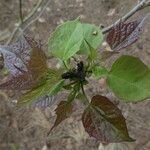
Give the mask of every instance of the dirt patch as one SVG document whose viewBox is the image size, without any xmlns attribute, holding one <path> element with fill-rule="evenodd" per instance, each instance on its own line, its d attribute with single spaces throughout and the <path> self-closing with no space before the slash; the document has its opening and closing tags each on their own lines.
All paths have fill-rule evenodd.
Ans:
<svg viewBox="0 0 150 150">
<path fill-rule="evenodd" d="M 99 150 L 106 148 L 111 150 L 110 145 L 104 146 L 94 139 L 89 137 L 87 133 L 85 133 L 81 122 L 82 106 L 77 101 L 76 106 L 76 112 L 67 120 L 58 127 L 55 130 L 52 135 L 47 137 L 47 132 L 52 125 L 55 115 L 53 111 L 56 106 L 43 110 L 28 108 L 17 108 L 10 103 L 11 98 L 2 93 L 0 99 L 0 150 L 8 150 L 17 147 L 21 150 L 44 150 L 48 149 L 53 150 L 97 150 L 99 146 Z M 43 43 L 47 43 L 47 39 L 52 31 L 56 28 L 56 26 L 67 20 L 75 19 L 80 15 L 82 21 L 96 24 L 97 25 L 103 24 L 105 26 L 109 25 L 131 9 L 136 4 L 138 0 L 133 1 L 129 0 L 63 0 L 51 0 L 49 4 L 38 20 L 29 26 L 27 30 L 38 39 L 41 39 Z M 133 143 L 125 143 L 115 150 L 126 149 L 146 150 L 150 149 L 150 121 L 149 117 L 150 111 L 150 101 L 145 101 L 135 104 L 126 104 L 121 102 L 117 105 L 121 108 L 126 119 L 129 130 L 131 136 L 137 140 Z M 17 23 L 19 18 L 18 13 L 18 2 L 11 0 L 1 0 L 0 7 L 0 33 L 6 33 L 9 35 L 0 41 L 1 45 L 6 42 Z M 137 56 L 145 62 L 150 67 L 150 18 L 147 18 L 145 25 L 145 29 L 141 39 L 135 44 L 122 52 L 122 53 L 112 57 L 104 63 L 110 67 L 113 61 L 122 54 L 127 54 Z M 91 86 L 87 88 L 88 95 L 92 95 L 98 93 L 102 93 L 114 101 L 119 101 L 111 93 L 104 89 L 95 81 L 91 80 Z M 25 16 L 37 2 L 37 0 L 29 0 L 27 1 L 23 1 L 23 15 Z M 134 16 L 130 19 L 136 18 L 149 12 L 149 7 Z M 56 64 L 55 60 L 50 60 L 50 66 L 51 64 L 54 68 Z M 57 99 L 62 99 L 59 95 Z M 4 75 L 0 75 L 1 79 Z"/>
</svg>

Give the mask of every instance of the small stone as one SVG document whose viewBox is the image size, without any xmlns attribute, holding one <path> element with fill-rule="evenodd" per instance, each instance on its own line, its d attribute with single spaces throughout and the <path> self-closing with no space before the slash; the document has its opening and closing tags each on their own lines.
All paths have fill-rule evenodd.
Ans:
<svg viewBox="0 0 150 150">
<path fill-rule="evenodd" d="M 42 148 L 42 150 L 48 150 L 47 146 L 45 144 Z"/>
<path fill-rule="evenodd" d="M 80 3 L 79 6 L 82 7 L 83 7 L 83 3 Z"/>
<path fill-rule="evenodd" d="M 48 7 L 46 7 L 46 11 L 49 12 L 50 12 L 50 8 Z"/>
<path fill-rule="evenodd" d="M 46 22 L 45 18 L 40 18 L 37 20 L 41 23 L 42 23 Z"/>
<path fill-rule="evenodd" d="M 37 9 L 38 12 L 42 11 L 41 10 L 41 7 Z"/>
<path fill-rule="evenodd" d="M 115 14 L 116 10 L 114 9 L 110 9 L 107 15 L 107 16 L 111 17 Z"/>
<path fill-rule="evenodd" d="M 80 17 L 80 19 L 85 19 L 85 15 L 81 14 Z"/>
<path fill-rule="evenodd" d="M 17 27 L 19 26 L 19 23 L 16 23 L 14 24 L 16 28 Z"/>
</svg>

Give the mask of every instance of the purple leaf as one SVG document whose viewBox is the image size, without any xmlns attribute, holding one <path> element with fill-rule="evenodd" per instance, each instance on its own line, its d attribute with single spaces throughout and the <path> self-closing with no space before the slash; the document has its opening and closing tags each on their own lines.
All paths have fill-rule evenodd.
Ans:
<svg viewBox="0 0 150 150">
<path fill-rule="evenodd" d="M 54 104 L 56 99 L 55 100 L 55 96 L 46 96 L 48 95 L 38 98 L 38 100 L 34 101 L 32 105 L 35 109 L 35 107 L 40 108 L 45 108 L 53 105 Z"/>
<path fill-rule="evenodd" d="M 147 16 L 145 17 L 143 17 L 137 20 L 130 22 L 121 22 L 121 21 L 112 28 L 108 34 L 106 38 L 106 40 L 110 46 L 112 50 L 120 50 L 132 44 L 137 41 L 140 37 L 141 33 L 143 32 L 143 28 L 144 22 Z"/>
<path fill-rule="evenodd" d="M 125 119 L 122 114 L 120 110 L 106 97 L 99 95 L 97 95 L 93 97 L 89 106 L 85 109 L 83 114 L 82 117 L 83 126 L 90 136 L 94 137 L 104 143 L 118 142 L 129 141 L 129 142 L 133 141 L 133 139 L 129 137 L 125 121 Z"/>
<path fill-rule="evenodd" d="M 31 38 L 30 37 L 26 35 L 22 35 L 19 40 L 15 43 L 11 45 L 7 46 L 4 45 L 3 47 L 1 44 L 0 49 L 0 51 L 3 55 L 4 59 L 4 63 L 5 65 L 9 70 L 11 75 L 15 76 L 19 74 L 22 74 L 22 71 L 27 71 L 27 69 L 26 65 L 30 58 L 30 53 L 32 48 L 35 47 L 39 47 L 39 44 Z"/>
<path fill-rule="evenodd" d="M 4 60 L 7 68 L 9 69 L 12 76 L 9 77 L 8 81 L 5 82 L 0 85 L 0 89 L 15 90 L 27 90 L 37 86 L 42 83 L 42 80 L 44 80 L 46 76 L 47 70 L 46 57 L 44 53 L 41 49 L 37 42 L 27 36 L 23 36 L 24 39 L 22 39 L 15 44 L 8 47 L 8 50 L 4 49 L 0 52 L 2 52 L 4 56 Z"/>
<path fill-rule="evenodd" d="M 52 129 L 59 125 L 62 121 L 66 119 L 72 114 L 73 106 L 72 104 L 67 102 L 68 101 L 61 101 L 58 105 L 56 109 L 55 110 L 57 117 L 54 124 L 50 130 L 49 133 L 53 130 Z"/>
</svg>

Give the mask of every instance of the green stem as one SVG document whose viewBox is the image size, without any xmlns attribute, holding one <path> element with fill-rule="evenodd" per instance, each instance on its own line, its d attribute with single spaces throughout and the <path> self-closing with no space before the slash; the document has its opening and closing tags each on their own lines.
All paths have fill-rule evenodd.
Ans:
<svg viewBox="0 0 150 150">
<path fill-rule="evenodd" d="M 85 98 L 85 104 L 89 104 L 89 101 L 84 89 L 83 84 L 82 82 L 81 84 L 81 89 L 83 94 Z"/>
<path fill-rule="evenodd" d="M 66 86 L 70 86 L 76 83 L 78 81 L 73 81 L 75 82 L 72 82 L 68 84 L 63 86 L 65 89 Z"/>
<path fill-rule="evenodd" d="M 69 68 L 64 60 L 63 63 L 66 69 L 69 70 Z"/>
<path fill-rule="evenodd" d="M 76 96 L 80 89 L 80 84 L 77 82 L 72 89 L 69 95 L 68 96 L 68 103 L 72 103 L 72 102 L 76 97 Z"/>
</svg>

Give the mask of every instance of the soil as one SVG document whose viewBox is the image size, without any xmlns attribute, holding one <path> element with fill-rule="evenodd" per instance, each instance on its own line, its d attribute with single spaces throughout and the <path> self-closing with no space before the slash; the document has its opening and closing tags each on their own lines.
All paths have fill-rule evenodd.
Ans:
<svg viewBox="0 0 150 150">
<path fill-rule="evenodd" d="M 83 107 L 78 100 L 75 104 L 75 111 L 71 117 L 66 120 L 53 131 L 52 134 L 47 137 L 47 133 L 54 122 L 55 115 L 54 110 L 56 106 L 56 103 L 49 108 L 43 110 L 39 109 L 34 109 L 30 107 L 15 107 L 11 102 L 15 93 L 10 91 L 0 91 L 0 150 L 150 150 L 150 101 L 148 100 L 134 104 L 120 102 L 114 95 L 103 86 L 101 80 L 98 82 L 91 79 L 89 88 L 88 86 L 86 90 L 89 96 L 99 93 L 108 96 L 113 101 L 119 105 L 117 106 L 123 110 L 123 114 L 126 120 L 130 135 L 137 141 L 130 143 L 123 143 L 104 145 L 93 138 L 89 137 L 87 133 L 84 131 L 81 120 L 81 116 L 83 111 Z M 95 24 L 98 26 L 102 25 L 107 26 L 111 24 L 130 10 L 139 0 L 65 0 L 50 0 L 49 4 L 39 18 L 39 19 L 27 27 L 29 33 L 37 39 L 41 39 L 43 43 L 47 43 L 47 40 L 50 34 L 57 26 L 65 21 L 74 19 L 80 16 L 82 21 Z M 14 29 L 18 25 L 19 15 L 18 1 L 10 0 L 0 0 L 0 43 L 5 44 Z M 126 54 L 137 56 L 146 64 L 150 67 L 150 17 L 145 21 L 144 33 L 139 41 L 120 53 L 109 58 L 105 63 L 106 66 L 110 67 L 113 61 L 121 55 Z M 23 2 L 23 16 L 27 15 L 37 2 L 37 0 L 27 0 Z M 133 20 L 148 13 L 150 9 L 146 8 L 129 19 Z M 54 59 L 50 59 L 49 62 L 49 66 L 56 67 L 58 62 Z M 65 99 L 65 95 L 57 95 L 57 101 Z M 1 79 L 6 76 L 1 71 L 0 76 Z"/>
</svg>

